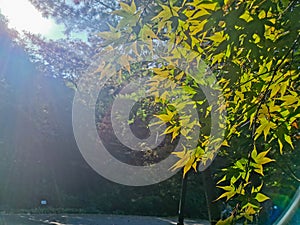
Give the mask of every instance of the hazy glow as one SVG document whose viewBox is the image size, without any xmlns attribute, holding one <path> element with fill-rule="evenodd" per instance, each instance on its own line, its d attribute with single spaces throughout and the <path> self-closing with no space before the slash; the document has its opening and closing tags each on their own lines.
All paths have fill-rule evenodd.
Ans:
<svg viewBox="0 0 300 225">
<path fill-rule="evenodd" d="M 9 27 L 15 29 L 20 32 L 26 30 L 24 31 L 29 31 L 36 34 L 46 35 L 53 29 L 54 23 L 50 20 L 42 17 L 41 13 L 36 9 L 34 7 L 28 0 L 0 0 L 0 9 L 2 14 L 8 18 L 9 22 Z"/>
</svg>

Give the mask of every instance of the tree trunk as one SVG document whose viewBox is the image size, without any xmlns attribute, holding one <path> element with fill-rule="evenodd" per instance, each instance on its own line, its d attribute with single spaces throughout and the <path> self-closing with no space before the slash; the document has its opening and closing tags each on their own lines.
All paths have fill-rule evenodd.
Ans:
<svg viewBox="0 0 300 225">
<path fill-rule="evenodd" d="M 205 194 L 207 205 L 209 220 L 211 225 L 215 225 L 220 218 L 221 211 L 221 207 L 220 207 L 218 202 L 214 202 L 214 200 L 216 200 L 218 196 L 216 186 L 216 184 L 213 179 L 212 176 L 210 168 L 207 168 L 206 170 L 202 172 L 203 185 L 204 187 Z"/>
<path fill-rule="evenodd" d="M 180 199 L 178 215 L 178 221 L 177 225 L 184 225 L 184 218 L 185 202 L 186 198 L 187 184 L 187 176 L 189 172 L 183 177 L 182 178 L 182 183 Z"/>
</svg>

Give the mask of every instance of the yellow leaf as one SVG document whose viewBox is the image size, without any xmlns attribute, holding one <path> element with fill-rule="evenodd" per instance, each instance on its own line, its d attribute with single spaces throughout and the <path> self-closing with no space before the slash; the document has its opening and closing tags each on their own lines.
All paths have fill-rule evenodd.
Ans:
<svg viewBox="0 0 300 225">
<path fill-rule="evenodd" d="M 284 101 L 282 105 L 290 105 L 298 101 L 299 99 L 299 97 L 297 96 L 290 95 L 286 95 L 278 99 Z"/>
<path fill-rule="evenodd" d="M 281 83 L 280 92 L 281 96 L 284 96 L 285 93 L 289 84 L 289 81 L 288 81 Z"/>
<path fill-rule="evenodd" d="M 167 134 L 172 133 L 172 138 L 171 142 L 172 141 L 178 136 L 180 128 L 179 126 L 170 126 L 168 127 L 167 127 L 165 131 L 164 130 L 163 134 Z"/>
<path fill-rule="evenodd" d="M 177 128 L 173 131 L 172 136 L 171 143 L 179 134 L 180 127 L 175 127 Z"/>
<path fill-rule="evenodd" d="M 259 111 L 259 118 L 268 118 L 269 116 L 269 110 L 267 106 L 266 105 L 262 105 L 260 110 Z"/>
<path fill-rule="evenodd" d="M 254 207 L 248 206 L 245 212 L 245 213 L 249 215 L 256 214 L 257 212 L 252 208 Z"/>
<path fill-rule="evenodd" d="M 270 106 L 269 109 L 270 112 L 276 112 L 280 111 L 281 107 L 276 105 L 274 106 Z"/>
<path fill-rule="evenodd" d="M 195 161 L 192 166 L 192 168 L 193 168 L 196 173 L 197 171 L 197 165 L 198 165 L 197 161 Z"/>
<path fill-rule="evenodd" d="M 280 89 L 280 85 L 276 84 L 277 85 L 272 86 L 272 88 L 270 88 L 271 90 L 270 98 L 274 97 L 279 91 Z"/>
<path fill-rule="evenodd" d="M 187 162 L 184 167 L 183 172 L 184 177 L 186 174 L 191 168 L 195 161 L 195 158 L 192 154 L 191 157 Z"/>
<path fill-rule="evenodd" d="M 231 225 L 234 217 L 234 215 L 231 215 L 231 216 L 227 218 L 224 220 L 222 220 L 218 221 L 216 225 Z"/>
<path fill-rule="evenodd" d="M 173 117 L 173 116 L 176 114 L 172 112 L 168 109 L 166 109 L 167 114 L 156 115 L 154 116 L 160 119 L 166 123 L 171 121 Z"/>
<path fill-rule="evenodd" d="M 217 184 L 222 183 L 224 181 L 226 181 L 226 177 L 227 179 L 226 174 L 222 179 L 217 182 Z"/>
<path fill-rule="evenodd" d="M 119 58 L 119 62 L 122 67 L 126 69 L 129 73 L 131 72 L 130 69 L 131 68 L 130 63 L 129 61 L 133 59 L 129 56 L 127 55 L 123 55 Z"/>
<path fill-rule="evenodd" d="M 262 165 L 265 164 L 275 161 L 276 160 L 271 159 L 267 157 L 265 157 L 260 159 L 256 162 Z"/>
<path fill-rule="evenodd" d="M 271 199 L 265 195 L 261 193 L 257 193 L 256 197 L 254 198 L 259 202 L 263 202 L 269 199 Z"/>
<path fill-rule="evenodd" d="M 260 136 L 263 131 L 264 134 L 265 141 L 267 136 L 268 135 L 271 128 L 274 129 L 277 127 L 276 124 L 270 121 L 268 121 L 265 117 L 261 117 L 263 118 L 260 118 L 260 124 L 261 124 L 256 130 L 255 135 L 256 133 L 255 139 L 256 139 Z"/>
<path fill-rule="evenodd" d="M 267 157 L 265 157 L 268 153 L 271 150 L 267 150 L 267 151 L 262 152 L 255 156 L 255 155 L 254 153 L 252 157 L 253 159 L 257 164 L 261 165 L 269 163 L 273 161 L 276 161 Z"/>
<path fill-rule="evenodd" d="M 155 115 L 155 116 L 164 122 L 168 122 L 173 118 L 166 114 L 162 114 L 160 115 Z"/>
<path fill-rule="evenodd" d="M 159 14 L 152 18 L 152 20 L 161 19 L 161 21 L 166 21 L 168 20 L 173 16 L 171 11 L 169 7 L 167 6 L 161 5 L 162 9 L 163 8 L 161 12 Z"/>
<path fill-rule="evenodd" d="M 204 3 L 200 4 L 200 8 L 211 10 L 215 10 L 217 5 L 217 3 L 207 3 L 203 4 Z"/>
<path fill-rule="evenodd" d="M 193 35 L 195 35 L 202 31 L 203 31 L 203 29 L 205 25 L 208 21 L 206 18 L 205 20 L 201 21 L 200 21 L 194 25 L 189 28 L 191 32 L 190 34 Z M 198 41 L 199 43 L 199 38 Z"/>
<path fill-rule="evenodd" d="M 104 39 L 107 40 L 116 40 L 120 38 L 121 37 L 121 33 L 119 32 L 111 32 L 107 31 L 109 32 L 102 32 L 98 33 L 98 37 L 99 36 Z"/>
<path fill-rule="evenodd" d="M 263 172 L 263 168 L 262 165 L 256 164 L 255 163 L 255 167 L 254 171 L 262 175 L 263 176 L 264 176 Z"/>
<path fill-rule="evenodd" d="M 260 19 L 264 19 L 266 17 L 266 13 L 265 10 L 261 10 L 258 15 L 259 20 Z"/>
<path fill-rule="evenodd" d="M 131 10 L 134 14 L 135 13 L 137 8 L 136 7 L 135 1 L 133 0 L 132 1 L 131 6 Z"/>
<path fill-rule="evenodd" d="M 226 38 L 225 36 L 224 38 L 224 31 L 222 31 L 214 33 L 215 34 L 211 36 L 208 38 L 216 43 L 219 43 L 224 41 Z"/>
<path fill-rule="evenodd" d="M 199 146 L 197 146 L 197 148 L 195 150 L 195 157 L 197 158 L 201 158 L 205 153 L 204 149 Z"/>
<path fill-rule="evenodd" d="M 226 197 L 226 201 L 233 197 L 237 192 L 236 191 L 234 186 L 217 186 L 217 187 L 226 191 L 225 193 L 224 193 L 215 200 L 216 201 L 217 201 L 222 198 Z"/>
<path fill-rule="evenodd" d="M 194 158 L 193 151 L 194 150 L 189 150 L 188 152 L 184 146 L 183 145 L 184 150 L 180 152 L 172 152 L 172 154 L 173 154 L 180 158 L 180 160 L 175 163 L 171 168 L 171 170 L 175 170 L 186 166 L 186 165 L 193 156 Z"/>
<path fill-rule="evenodd" d="M 155 39 L 157 38 L 156 34 L 146 25 L 144 25 L 140 32 L 141 39 L 144 41 Z"/>
<path fill-rule="evenodd" d="M 255 159 L 257 156 L 257 150 L 255 145 L 254 144 L 254 149 L 252 150 L 251 155 L 252 159 Z"/>
<path fill-rule="evenodd" d="M 246 212 L 245 211 L 244 217 L 248 220 L 252 222 L 253 222 L 253 215 L 250 215 Z"/>
<path fill-rule="evenodd" d="M 227 8 L 231 3 L 232 5 L 233 0 L 224 0 L 224 4 Z"/>
<path fill-rule="evenodd" d="M 230 146 L 227 140 L 226 139 L 222 142 L 222 146 L 230 147 Z"/>
<path fill-rule="evenodd" d="M 236 193 L 239 194 L 244 195 L 245 193 L 244 185 L 241 184 L 236 190 Z M 246 183 L 245 186 L 247 185 Z"/>
<path fill-rule="evenodd" d="M 129 14 L 134 14 L 136 11 L 136 6 L 134 0 L 133 0 L 131 6 L 123 2 L 120 2 L 120 4 L 121 8 L 127 12 L 131 13 Z"/>
<path fill-rule="evenodd" d="M 196 19 L 205 15 L 209 15 L 210 14 L 207 10 L 203 9 L 200 9 L 198 12 L 194 13 L 192 18 L 189 19 Z"/>
<path fill-rule="evenodd" d="M 252 188 L 251 193 L 259 192 L 263 186 L 263 182 L 261 185 L 255 188 L 253 185 Z"/>
<path fill-rule="evenodd" d="M 176 80 L 181 80 L 185 74 L 183 71 L 181 72 L 177 75 L 175 77 Z"/>
<path fill-rule="evenodd" d="M 289 146 L 293 147 L 291 148 L 294 149 L 294 147 L 290 136 L 286 134 L 284 134 L 284 138 L 287 143 L 291 145 Z"/>
<path fill-rule="evenodd" d="M 227 197 L 227 192 L 224 193 L 218 197 L 215 201 L 217 201 L 223 198 Z"/>
<path fill-rule="evenodd" d="M 269 148 L 269 150 L 262 152 L 257 155 L 256 159 L 260 159 L 265 157 L 268 153 L 270 150 Z"/>
<path fill-rule="evenodd" d="M 185 156 L 187 151 L 186 151 L 185 147 L 184 150 L 180 152 L 173 152 L 172 154 L 176 155 L 178 158 L 184 158 L 184 156 Z"/>
<path fill-rule="evenodd" d="M 252 35 L 254 36 L 252 36 L 254 40 L 253 44 L 254 43 L 256 44 L 260 42 L 260 38 L 259 35 L 255 34 Z"/>
<path fill-rule="evenodd" d="M 240 18 L 246 21 L 247 22 L 249 22 L 253 20 L 252 16 L 250 15 L 249 11 L 245 11 L 244 14 L 239 17 Z"/>
<path fill-rule="evenodd" d="M 170 76 L 170 71 L 168 70 L 163 70 L 159 68 L 152 68 L 153 72 L 158 75 L 158 77 L 168 78 L 169 74 Z M 153 79 L 155 76 L 152 78 Z"/>
<path fill-rule="evenodd" d="M 280 139 L 278 137 L 278 142 L 280 150 L 279 148 L 280 152 L 280 154 L 283 154 L 282 148 L 283 150 L 283 145 Z"/>
<path fill-rule="evenodd" d="M 226 53 L 222 52 L 218 54 L 213 56 L 212 64 L 215 64 L 216 62 L 220 63 L 224 57 L 226 55 L 224 54 Z"/>
</svg>

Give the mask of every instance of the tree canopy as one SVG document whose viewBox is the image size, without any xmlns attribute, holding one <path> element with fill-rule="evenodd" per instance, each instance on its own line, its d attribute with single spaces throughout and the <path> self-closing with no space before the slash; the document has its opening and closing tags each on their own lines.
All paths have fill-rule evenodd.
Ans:
<svg viewBox="0 0 300 225">
<path fill-rule="evenodd" d="M 300 182 L 293 170 L 284 160 L 296 164 L 294 156 L 299 152 L 299 124 L 300 110 L 299 59 L 300 24 L 296 18 L 300 18 L 300 2 L 296 0 L 262 0 L 167 0 L 127 1 L 106 3 L 90 0 L 75 8 L 62 1 L 30 1 L 47 16 L 52 16 L 67 26 L 66 33 L 84 31 L 90 34 L 88 44 L 80 40 L 70 40 L 48 41 L 38 36 L 26 33 L 24 38 L 19 36 L 19 43 L 25 46 L 33 59 L 45 73 L 68 80 L 76 84 L 79 77 L 83 77 L 90 64 L 96 64 L 95 74 L 100 77 L 100 81 L 108 83 L 114 92 L 121 86 L 133 80 L 145 79 L 143 93 L 152 96 L 143 102 L 146 109 L 154 106 L 156 110 L 141 110 L 136 113 L 149 123 L 149 113 L 155 114 L 156 123 L 151 125 L 165 126 L 162 132 L 170 137 L 172 143 L 181 140 L 178 150 L 173 153 L 179 158 L 172 169 L 183 168 L 184 174 L 191 170 L 204 171 L 214 159 L 217 153 L 229 163 L 217 175 L 219 179 L 218 186 L 222 192 L 217 200 L 225 200 L 234 206 L 233 213 L 229 217 L 217 224 L 231 224 L 239 220 L 252 221 L 261 208 L 261 204 L 269 198 L 263 190 L 267 183 L 277 179 L 269 175 L 276 174 L 279 166 L 284 168 L 293 180 Z M 138 100 L 141 93 L 134 93 L 124 96 L 120 97 Z M 95 54 L 103 58 L 100 65 L 94 58 Z"/>
<path fill-rule="evenodd" d="M 295 150 L 295 145 L 299 140 L 299 129 L 300 105 L 299 90 L 299 56 L 300 24 L 293 18 L 300 18 L 300 1 L 281 1 L 277 0 L 257 1 L 238 0 L 234 1 L 209 1 L 178 0 L 158 1 L 153 0 L 140 5 L 133 1 L 129 3 L 120 2 L 121 9 L 112 12 L 120 17 L 118 24 L 110 27 L 110 31 L 102 32 L 98 35 L 106 40 L 104 52 L 108 52 L 121 46 L 121 50 L 111 58 L 100 65 L 97 71 L 103 79 L 110 74 L 132 72 L 131 65 L 146 52 L 158 55 L 156 51 L 160 42 L 167 48 L 166 54 L 160 54 L 156 64 L 147 67 L 150 91 L 162 108 L 156 116 L 166 127 L 163 134 L 172 134 L 172 138 L 182 137 L 187 140 L 180 151 L 175 153 L 179 158 L 173 168 L 183 168 L 185 173 L 194 167 L 195 171 L 214 159 L 216 152 L 221 148 L 223 153 L 234 159 L 233 164 L 223 169 L 224 175 L 217 185 L 224 192 L 218 199 L 235 202 L 234 213 L 224 221 L 219 221 L 218 224 L 229 224 L 243 218 L 251 222 L 260 209 L 260 204 L 269 198 L 262 191 L 266 165 L 274 163 L 276 155 L 284 155 Z M 217 113 L 221 116 L 226 115 L 226 124 L 218 123 L 218 129 L 226 131 L 224 141 L 220 142 L 218 135 L 205 128 L 212 120 L 212 116 Z M 200 121 L 195 121 L 188 110 L 180 114 L 180 110 L 190 104 L 198 110 Z M 203 90 L 208 86 L 214 94 L 219 93 L 218 100 L 212 105 Z M 237 152 L 234 145 L 235 139 L 246 139 L 246 144 Z M 196 127 L 200 127 L 196 146 L 189 146 Z M 183 88 L 185 95 L 175 89 L 178 85 Z M 258 176 L 259 183 L 252 180 Z M 182 68 L 183 59 L 186 65 Z"/>
</svg>

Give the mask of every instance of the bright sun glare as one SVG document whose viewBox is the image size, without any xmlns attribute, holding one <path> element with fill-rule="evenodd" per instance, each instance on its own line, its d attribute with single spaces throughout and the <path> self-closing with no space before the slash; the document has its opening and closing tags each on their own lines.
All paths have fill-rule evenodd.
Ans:
<svg viewBox="0 0 300 225">
<path fill-rule="evenodd" d="M 26 31 L 30 31 L 31 33 L 45 35 L 49 34 L 52 29 L 54 25 L 52 21 L 48 19 L 42 17 L 41 13 L 36 9 L 34 7 L 28 0 L 0 0 L 0 8 L 1 12 L 9 21 L 9 27 L 15 29 L 20 32 L 24 30 Z"/>
</svg>

